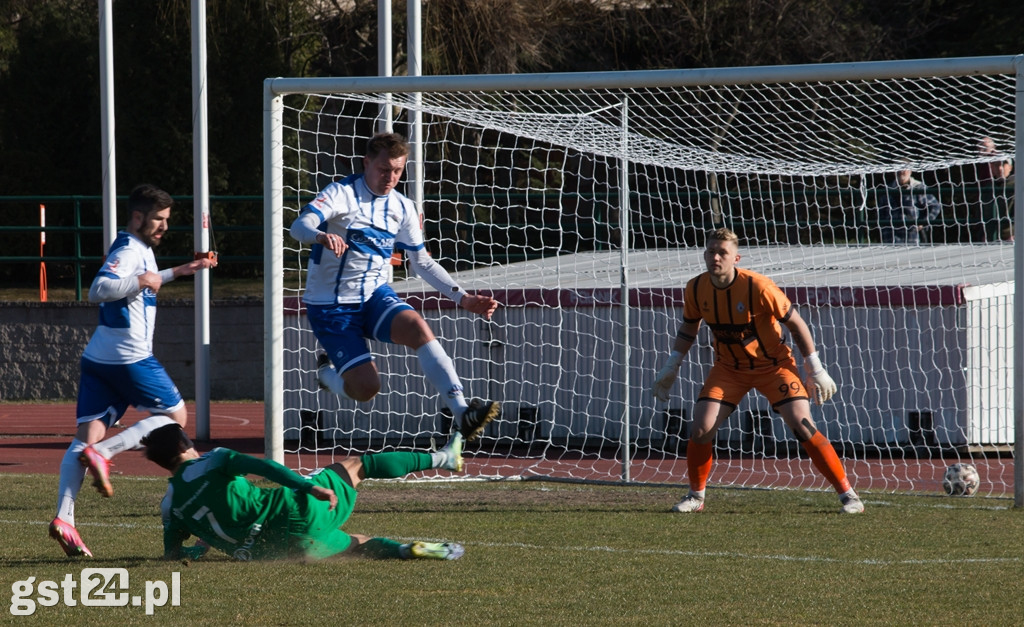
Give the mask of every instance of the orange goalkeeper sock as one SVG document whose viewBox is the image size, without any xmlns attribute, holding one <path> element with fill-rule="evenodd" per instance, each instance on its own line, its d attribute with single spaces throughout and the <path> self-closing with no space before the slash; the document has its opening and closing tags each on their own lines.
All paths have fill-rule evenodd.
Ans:
<svg viewBox="0 0 1024 627">
<path fill-rule="evenodd" d="M 810 457 L 814 466 L 829 482 L 833 486 L 837 493 L 842 494 L 851 489 L 851 485 L 847 478 L 843 466 L 830 441 L 818 430 L 811 439 L 801 444 Z"/>
<path fill-rule="evenodd" d="M 690 492 L 704 492 L 712 466 L 713 442 L 699 443 L 691 438 L 688 442 L 686 455 Z"/>
</svg>

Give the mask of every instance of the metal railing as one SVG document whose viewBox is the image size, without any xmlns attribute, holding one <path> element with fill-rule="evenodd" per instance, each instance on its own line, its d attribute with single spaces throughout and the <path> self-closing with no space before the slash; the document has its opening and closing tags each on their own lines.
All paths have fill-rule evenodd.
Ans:
<svg viewBox="0 0 1024 627">
<path fill-rule="evenodd" d="M 56 265 L 66 271 L 63 280 L 67 280 L 69 274 L 74 287 L 75 300 L 83 299 L 83 285 L 92 279 L 85 269 L 98 268 L 106 252 L 102 241 L 103 221 L 102 196 L 33 195 L 29 196 L 0 196 L 0 209 L 6 217 L 0 227 L 0 265 L 43 264 Z M 253 254 L 229 254 L 220 256 L 220 263 L 261 267 L 262 196 L 210 196 L 210 204 L 212 217 L 211 240 L 214 249 L 233 238 L 255 236 L 257 244 L 243 247 L 229 246 L 230 250 L 257 251 Z M 179 264 L 192 259 L 192 240 L 191 207 L 195 198 L 191 196 L 175 196 L 175 212 L 172 216 L 171 234 L 183 234 L 168 243 L 161 261 Z M 234 212 L 232 219 L 218 220 L 214 209 L 249 204 L 251 211 Z M 46 222 L 44 227 L 36 218 L 40 206 L 46 206 Z M 118 211 L 119 229 L 124 219 L 124 209 Z M 118 196 L 118 205 L 122 206 L 127 197 Z M 220 216 L 231 216 L 232 212 L 221 211 Z M 245 216 L 241 223 L 236 223 L 240 214 Z M 39 244 L 45 234 L 45 245 Z"/>
</svg>

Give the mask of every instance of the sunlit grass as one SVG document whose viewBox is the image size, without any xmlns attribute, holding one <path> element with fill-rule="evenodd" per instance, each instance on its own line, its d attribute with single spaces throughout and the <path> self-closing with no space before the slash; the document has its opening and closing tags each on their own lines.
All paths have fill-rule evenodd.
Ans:
<svg viewBox="0 0 1024 627">
<path fill-rule="evenodd" d="M 134 624 L 157 620 L 162 624 L 412 624 L 1012 624 L 1019 622 L 1024 564 L 1024 515 L 1007 500 L 864 495 L 868 510 L 863 516 L 839 516 L 834 495 L 816 492 L 710 489 L 705 513 L 675 516 L 666 511 L 680 495 L 672 489 L 539 483 L 366 483 L 346 530 L 401 539 L 444 539 L 464 543 L 467 555 L 458 562 L 333 560 L 315 563 L 239 563 L 218 555 L 188 564 L 160 561 L 161 537 L 157 506 L 166 483 L 163 479 L 120 477 L 116 498 L 106 500 L 85 489 L 79 503 L 79 529 L 97 558 L 69 561 L 46 533 L 56 495 L 56 476 L 0 475 L 5 497 L 0 505 L 0 555 L 4 590 L 18 580 L 78 578 L 83 567 L 127 568 L 133 594 L 141 594 L 145 581 L 171 581 L 171 572 L 180 572 L 181 606 L 156 608 L 151 618 L 139 607 L 38 607 L 34 616 L 42 623 Z"/>
</svg>

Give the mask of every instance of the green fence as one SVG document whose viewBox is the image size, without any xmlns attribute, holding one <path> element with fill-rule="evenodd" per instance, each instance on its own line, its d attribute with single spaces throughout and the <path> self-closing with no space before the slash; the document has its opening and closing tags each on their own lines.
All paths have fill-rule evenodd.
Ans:
<svg viewBox="0 0 1024 627">
<path fill-rule="evenodd" d="M 83 284 L 87 287 L 105 255 L 103 236 L 103 200 L 101 196 L 0 196 L 0 209 L 5 217 L 0 228 L 0 278 L 6 286 L 28 286 L 35 282 L 39 265 L 45 263 L 50 284 L 73 285 L 76 300 L 82 300 Z M 211 249 L 219 251 L 220 273 L 228 276 L 253 277 L 262 275 L 263 196 L 210 196 L 211 230 Z M 159 250 L 160 265 L 185 263 L 193 258 L 193 196 L 176 196 L 168 235 Z M 117 229 L 122 228 L 125 221 L 126 196 L 117 198 Z M 45 207 L 45 227 L 40 224 L 40 205 Z M 45 245 L 40 241 L 45 234 Z"/>
</svg>

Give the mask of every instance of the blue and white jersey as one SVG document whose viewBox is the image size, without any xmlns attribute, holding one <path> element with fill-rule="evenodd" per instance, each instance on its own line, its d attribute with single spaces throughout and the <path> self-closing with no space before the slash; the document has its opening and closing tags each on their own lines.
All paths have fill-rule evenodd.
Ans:
<svg viewBox="0 0 1024 627">
<path fill-rule="evenodd" d="M 314 200 L 305 206 L 297 222 L 302 226 L 341 236 L 349 246 L 339 259 L 320 244 L 311 244 L 306 288 L 303 299 L 306 304 L 319 305 L 363 303 L 370 298 L 376 288 L 388 283 L 388 267 L 393 251 L 418 250 L 425 248 L 419 213 L 411 200 L 395 190 L 384 196 L 377 196 L 368 188 L 362 174 L 355 174 L 325 187 Z"/>
<path fill-rule="evenodd" d="M 131 295 L 111 301 L 100 303 L 99 323 L 82 356 L 97 363 L 110 364 L 131 364 L 151 356 L 156 310 L 156 293 L 147 288 L 142 291 L 132 290 Z M 105 261 L 93 283 L 107 279 L 119 280 L 140 275 L 148 271 L 158 272 L 155 257 L 151 247 L 129 233 L 122 231 L 117 234 Z"/>
</svg>

